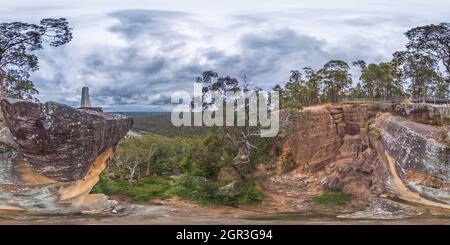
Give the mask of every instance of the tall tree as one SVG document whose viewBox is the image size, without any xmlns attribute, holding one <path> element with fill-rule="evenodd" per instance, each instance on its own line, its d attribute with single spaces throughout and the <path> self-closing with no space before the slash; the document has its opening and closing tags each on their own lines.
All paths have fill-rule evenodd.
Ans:
<svg viewBox="0 0 450 245">
<path fill-rule="evenodd" d="M 328 101 L 333 102 L 337 102 L 339 97 L 344 91 L 347 88 L 352 84 L 351 74 L 349 73 L 350 69 L 349 65 L 345 61 L 339 60 L 332 60 L 325 64 L 323 68 L 318 71 L 319 76 L 320 75 L 323 86 L 323 91 L 325 96 Z"/>
<path fill-rule="evenodd" d="M 350 97 L 353 98 L 365 98 L 366 96 L 366 95 L 364 91 L 360 82 L 359 81 L 355 87 L 350 89 Z"/>
<path fill-rule="evenodd" d="M 362 61 L 357 61 L 352 63 L 361 68 L 361 74 L 360 78 L 362 90 L 363 90 L 364 94 L 370 98 L 382 98 L 384 99 L 403 95 L 403 83 L 399 76 L 399 74 L 394 63 L 390 62 L 383 62 L 376 64 L 372 63 L 368 65 Z"/>
<path fill-rule="evenodd" d="M 301 72 L 297 70 L 291 70 L 290 73 L 289 82 L 286 83 L 283 91 L 282 104 L 284 107 L 295 108 L 300 108 L 305 104 L 306 96 L 306 89 L 304 85 L 305 81 L 303 80 Z"/>
<path fill-rule="evenodd" d="M 383 99 L 392 98 L 396 96 L 401 96 L 402 94 L 402 83 L 403 83 L 401 79 L 399 79 L 398 74 L 396 68 L 393 63 L 389 62 L 382 62 L 378 64 L 379 76 L 379 90 Z"/>
<path fill-rule="evenodd" d="M 68 22 L 63 18 L 56 19 L 48 18 L 40 21 L 40 24 L 32 24 L 19 22 L 5 23 L 0 23 L 0 97 L 3 98 L 5 94 L 5 88 L 8 90 L 6 94 L 10 96 L 14 95 L 18 97 L 27 97 L 37 93 L 32 82 L 29 79 L 31 72 L 38 70 L 39 66 L 37 57 L 33 52 L 44 48 L 44 42 L 55 47 L 63 45 L 71 41 L 72 37 L 71 29 L 68 26 Z"/>
<path fill-rule="evenodd" d="M 410 87 L 409 89 L 412 96 L 415 97 L 422 98 L 423 102 L 425 102 L 427 97 L 431 95 L 436 88 L 437 90 L 437 84 L 443 79 L 442 75 L 438 72 L 438 65 L 437 61 L 428 55 L 416 52 L 403 51 L 393 53 L 394 57 L 392 62 L 396 65 L 398 70 L 401 72 L 402 78 L 410 82 Z"/>
<path fill-rule="evenodd" d="M 236 151 L 236 154 L 232 161 L 231 166 L 242 179 L 246 179 L 247 177 L 245 171 L 246 165 L 250 163 L 252 157 L 256 149 L 255 142 L 260 135 L 260 126 L 251 126 L 249 123 L 250 118 L 246 115 L 244 126 L 235 127 L 225 126 L 217 128 L 218 132 L 224 134 L 225 138 Z M 206 71 L 201 74 L 203 75 L 196 79 L 196 83 L 202 83 L 202 97 L 206 99 L 206 102 L 203 102 L 202 110 L 217 110 L 212 106 L 215 101 L 209 99 L 210 97 L 210 93 L 218 93 L 220 98 L 224 103 L 228 99 L 236 99 L 240 96 L 246 96 L 246 92 L 254 92 L 258 94 L 261 90 L 259 87 L 251 87 L 245 78 L 243 83 L 240 83 L 238 79 L 228 76 L 219 76 L 215 71 Z M 234 113 L 244 109 L 248 114 L 250 103 L 249 98 L 245 98 L 245 103 L 244 107 L 234 107 Z M 227 92 L 235 92 L 237 97 L 231 98 L 227 98 Z"/>
<path fill-rule="evenodd" d="M 303 71 L 305 75 L 305 78 L 307 90 L 307 105 L 311 105 L 320 103 L 320 77 L 317 73 L 316 71 L 309 67 L 305 67 L 304 66 Z"/>
<path fill-rule="evenodd" d="M 447 72 L 447 82 L 450 83 L 450 23 L 442 23 L 437 25 L 433 24 L 417 27 L 410 30 L 405 33 L 409 41 L 407 45 L 408 50 L 412 52 L 417 52 L 425 54 L 439 62 L 444 66 Z"/>
</svg>

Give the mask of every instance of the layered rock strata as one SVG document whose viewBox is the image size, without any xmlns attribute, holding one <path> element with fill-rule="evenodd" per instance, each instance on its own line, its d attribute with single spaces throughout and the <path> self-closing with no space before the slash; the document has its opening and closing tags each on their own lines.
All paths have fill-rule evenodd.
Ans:
<svg viewBox="0 0 450 245">
<path fill-rule="evenodd" d="M 4 99 L 1 103 L 3 114 L 7 127 L 1 130 L 9 130 L 14 143 L 9 143 L 11 149 L 5 152 L 0 160 L 0 209 L 53 212 L 70 212 L 100 210 L 105 210 L 111 205 L 106 196 L 98 195 L 88 195 L 94 185 L 98 182 L 100 173 L 106 166 L 113 153 L 115 145 L 120 141 L 132 127 L 132 119 L 124 116 L 105 113 L 99 111 L 86 109 L 76 109 L 56 102 L 38 103 L 22 100 Z"/>
<path fill-rule="evenodd" d="M 450 122 L 450 106 L 441 105 L 437 105 L 422 103 L 416 103 L 414 104 L 400 104 L 396 105 L 394 109 L 395 113 L 400 116 L 405 117 L 413 121 L 424 124 L 435 125 L 440 125 L 445 124 Z"/>
<path fill-rule="evenodd" d="M 295 113 L 283 114 L 286 122 L 285 128 L 287 128 L 287 139 L 283 148 L 289 148 L 289 152 L 284 161 L 285 165 L 281 168 L 287 170 L 299 167 L 306 170 L 312 170 L 319 169 L 328 163 L 332 162 L 342 143 L 341 135 L 344 131 L 342 116 L 334 115 L 336 118 L 335 120 L 328 110 L 321 108 L 309 108 L 301 112 Z M 342 128 L 336 129 L 342 126 Z"/>
<path fill-rule="evenodd" d="M 340 189 L 354 197 L 356 202 L 371 203 L 372 198 L 389 198 L 393 200 L 401 199 L 409 203 L 438 209 L 450 210 L 450 187 L 449 183 L 450 159 L 450 145 L 436 140 L 440 134 L 448 128 L 445 124 L 438 127 L 415 122 L 417 118 L 434 118 L 429 123 L 435 123 L 438 114 L 440 119 L 444 117 L 447 107 L 433 113 L 433 117 L 412 116 L 410 109 L 403 117 L 393 116 L 375 104 L 349 105 L 320 106 L 307 108 L 296 116 L 292 116 L 285 125 L 291 126 L 282 144 L 278 165 L 292 166 L 281 174 L 270 178 L 266 187 L 277 195 L 276 199 L 282 199 L 292 207 L 312 198 L 328 188 Z M 392 106 L 393 113 L 398 112 L 400 107 Z"/>
<path fill-rule="evenodd" d="M 439 203 L 450 204 L 450 146 L 439 142 L 435 140 L 435 136 L 441 132 L 433 126 L 412 122 L 400 117 L 388 116 L 387 114 L 381 121 L 380 119 L 377 127 L 380 132 L 380 139 L 386 154 L 395 165 L 396 174 L 404 182 L 405 186 L 413 192 L 417 193 L 423 198 Z"/>
</svg>

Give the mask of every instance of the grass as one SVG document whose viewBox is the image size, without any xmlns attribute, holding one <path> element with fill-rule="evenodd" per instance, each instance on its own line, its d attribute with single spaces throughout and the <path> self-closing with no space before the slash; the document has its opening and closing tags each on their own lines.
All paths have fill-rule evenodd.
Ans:
<svg viewBox="0 0 450 245">
<path fill-rule="evenodd" d="M 361 129 L 362 131 L 367 133 L 368 131 L 369 133 L 369 122 L 366 122 L 362 124 Z"/>
<path fill-rule="evenodd" d="M 263 193 L 253 185 L 242 181 L 236 182 L 231 190 L 227 189 L 225 184 L 218 182 L 212 181 L 202 177 L 189 175 L 185 175 L 178 180 L 176 182 L 169 192 L 172 195 L 174 195 L 184 199 L 190 200 L 203 205 L 212 205 L 217 204 L 233 206 L 238 205 L 246 205 L 261 202 L 264 197 Z"/>
<path fill-rule="evenodd" d="M 450 117 L 445 117 L 445 115 L 442 119 L 442 125 L 450 125 Z"/>
<path fill-rule="evenodd" d="M 170 180 L 160 177 L 156 177 L 148 178 L 138 183 L 134 184 L 130 184 L 125 180 L 111 179 L 106 176 L 102 175 L 100 180 L 98 184 L 94 187 L 93 192 L 96 193 L 103 193 L 109 195 L 123 195 L 128 197 L 137 202 L 145 202 L 156 198 L 160 199 L 164 199 L 170 197 L 167 193 L 171 186 Z"/>
<path fill-rule="evenodd" d="M 318 204 L 333 205 L 342 205 L 346 204 L 351 200 L 350 196 L 346 194 L 339 190 L 329 190 L 315 197 L 314 197 L 313 201 Z"/>
<path fill-rule="evenodd" d="M 201 177 L 187 175 L 179 178 L 178 180 L 174 181 L 164 177 L 150 177 L 143 180 L 138 183 L 130 184 L 126 180 L 112 179 L 105 175 L 102 175 L 99 181 L 92 191 L 94 193 L 103 193 L 109 195 L 122 195 L 130 198 L 135 202 L 139 203 L 146 202 L 153 199 L 165 199 L 173 196 L 177 196 L 183 199 L 190 200 L 203 205 L 212 205 L 217 204 L 234 206 L 237 205 L 246 205 L 263 201 L 264 196 L 261 191 L 254 186 L 244 182 L 237 182 L 232 192 L 227 191 L 224 184 L 206 179 Z"/>
<path fill-rule="evenodd" d="M 368 136 L 371 136 L 377 139 L 380 139 L 382 136 L 382 134 L 379 130 L 375 129 L 371 129 L 368 134 L 370 135 Z"/>
</svg>

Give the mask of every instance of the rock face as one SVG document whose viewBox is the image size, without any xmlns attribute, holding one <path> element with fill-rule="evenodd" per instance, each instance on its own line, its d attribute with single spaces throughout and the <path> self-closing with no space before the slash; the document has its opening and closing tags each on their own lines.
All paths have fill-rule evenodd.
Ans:
<svg viewBox="0 0 450 245">
<path fill-rule="evenodd" d="M 398 115 L 401 107 L 392 105 L 387 109 L 374 104 L 346 105 L 326 105 L 307 108 L 296 116 L 289 117 L 283 124 L 288 130 L 281 144 L 281 153 L 276 166 L 290 166 L 268 179 L 264 187 L 270 191 L 267 195 L 274 200 L 272 205 L 279 211 L 296 211 L 292 207 L 302 207 L 326 189 L 338 189 L 353 196 L 352 206 L 362 208 L 371 204 L 374 199 L 404 200 L 408 204 L 441 210 L 450 211 L 450 146 L 445 141 L 439 140 L 448 130 L 448 121 L 442 121 L 445 125 L 433 126 L 412 121 L 425 118 L 435 120 L 445 115 L 447 108 L 440 108 L 431 114 L 428 110 L 425 117 L 414 115 L 414 110 L 406 110 L 403 117 L 393 116 L 389 110 L 396 110 Z M 434 110 L 435 106 L 429 106 Z"/>
<path fill-rule="evenodd" d="M 131 118 L 119 115 L 104 113 L 100 111 L 84 109 L 76 109 L 56 102 L 38 103 L 22 100 L 4 99 L 1 103 L 4 118 L 17 148 L 13 147 L 8 153 L 10 157 L 3 157 L 0 162 L 0 209 L 12 209 L 34 211 L 48 211 L 61 210 L 68 211 L 89 209 L 88 205 L 93 205 L 97 208 L 102 208 L 108 205 L 104 196 L 94 195 L 88 195 L 93 186 L 97 183 L 100 173 L 106 166 L 113 153 L 114 148 L 121 138 L 131 129 L 133 122 Z"/>
<path fill-rule="evenodd" d="M 37 173 L 57 181 L 68 182 L 80 179 L 85 176 L 91 164 L 99 154 L 116 144 L 132 128 L 132 119 L 127 117 L 86 110 L 78 110 L 71 107 L 53 102 L 48 102 L 44 104 L 20 100 L 4 99 L 1 105 L 7 123 L 20 148 L 20 152 L 25 162 Z"/>
<path fill-rule="evenodd" d="M 353 135 L 358 135 L 360 132 L 361 126 L 365 123 L 366 123 L 369 118 L 369 106 L 365 105 L 366 106 L 357 105 L 355 106 L 345 106 L 343 107 L 343 111 L 345 126 L 346 131 L 345 129 L 346 134 Z"/>
<path fill-rule="evenodd" d="M 375 193 L 379 194 L 383 192 L 386 170 L 381 162 L 377 160 L 377 154 L 369 147 L 368 137 L 363 137 L 364 124 L 368 121 L 371 108 L 366 105 L 340 105 L 328 106 L 321 106 L 306 108 L 300 113 L 294 114 L 290 113 L 284 125 L 287 131 L 281 145 L 282 152 L 277 162 L 278 169 L 284 170 L 268 179 L 264 188 L 270 191 L 267 195 L 274 199 L 273 204 L 268 203 L 267 205 L 275 205 L 275 209 L 279 211 L 295 211 L 296 207 L 303 206 L 302 202 L 308 202 L 323 191 L 329 188 L 342 190 L 346 193 L 358 196 L 355 205 L 360 206 L 360 200 L 366 200 Z"/>
<path fill-rule="evenodd" d="M 368 106 L 347 106 L 316 107 L 306 108 L 304 111 L 296 113 L 282 113 L 282 117 L 288 117 L 285 121 L 284 127 L 287 128 L 287 139 L 286 143 L 290 150 L 291 159 L 296 166 L 311 170 L 317 170 L 336 159 L 340 148 L 344 141 L 344 135 L 358 135 L 363 124 L 366 123 L 369 117 L 369 110 Z"/>
<path fill-rule="evenodd" d="M 379 124 L 378 128 L 381 132 L 381 141 L 387 153 L 395 161 L 397 172 L 399 176 L 409 189 L 425 198 L 439 202 L 450 204 L 450 147 L 435 140 L 435 136 L 441 132 L 435 127 L 409 121 L 403 118 L 391 116 L 386 116 Z"/>
<path fill-rule="evenodd" d="M 306 169 L 318 169 L 330 162 L 333 161 L 334 157 L 342 143 L 342 139 L 339 135 L 340 132 L 336 129 L 336 123 L 340 125 L 344 125 L 342 115 L 335 120 L 328 110 L 320 108 L 314 109 L 307 109 L 300 113 L 296 114 L 289 114 L 286 127 L 288 136 L 287 138 L 286 147 L 289 147 L 289 155 L 285 162 L 286 166 L 283 167 L 284 170 L 299 167 Z M 343 123 L 339 124 L 338 120 L 342 121 Z M 343 126 L 341 131 L 343 134 Z"/>
<path fill-rule="evenodd" d="M 421 103 L 415 104 L 400 104 L 396 105 L 394 109 L 397 114 L 403 117 L 406 117 L 413 121 L 420 123 L 434 125 L 440 125 L 444 124 L 450 120 L 450 107 L 442 105 L 436 105 Z"/>
</svg>

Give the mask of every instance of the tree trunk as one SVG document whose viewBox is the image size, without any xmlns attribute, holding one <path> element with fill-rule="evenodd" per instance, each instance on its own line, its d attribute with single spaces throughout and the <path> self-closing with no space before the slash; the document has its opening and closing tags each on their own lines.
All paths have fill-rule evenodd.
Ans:
<svg viewBox="0 0 450 245">
<path fill-rule="evenodd" d="M 132 184 L 133 179 L 136 171 L 137 165 L 136 163 L 135 165 L 129 166 L 130 173 L 128 181 L 130 185 L 131 184 Z"/>
<path fill-rule="evenodd" d="M 156 151 L 156 148 L 153 148 L 150 153 L 148 159 L 147 166 L 145 174 L 145 175 L 147 178 L 150 174 L 150 168 L 153 157 Z"/>
<path fill-rule="evenodd" d="M 150 170 L 151 160 L 149 159 L 147 163 L 147 166 L 145 175 L 147 178 L 150 174 Z"/>
</svg>

